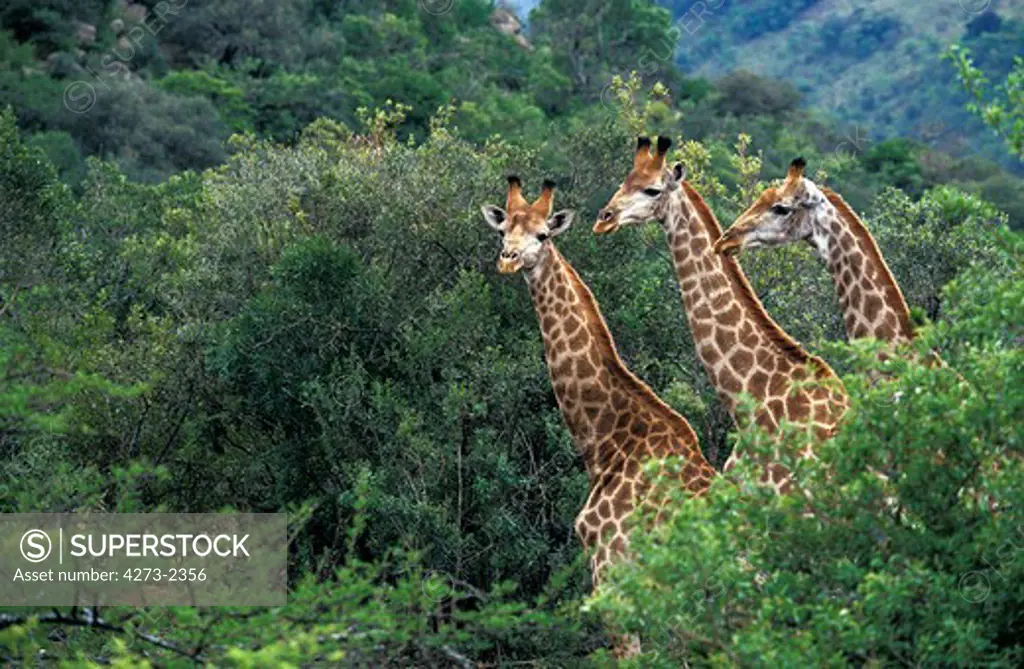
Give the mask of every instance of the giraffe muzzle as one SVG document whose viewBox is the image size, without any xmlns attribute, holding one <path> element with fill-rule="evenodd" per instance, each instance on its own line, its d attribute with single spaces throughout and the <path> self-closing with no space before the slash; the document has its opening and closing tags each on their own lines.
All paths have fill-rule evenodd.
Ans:
<svg viewBox="0 0 1024 669">
<path fill-rule="evenodd" d="M 608 209 L 603 209 L 599 214 L 598 218 L 593 227 L 593 234 L 599 235 L 613 232 L 619 228 L 618 216 L 617 213 Z"/>
<path fill-rule="evenodd" d="M 504 274 L 511 274 L 516 272 L 523 266 L 521 254 L 517 253 L 505 253 L 503 252 L 498 259 L 497 268 L 499 273 Z"/>
<path fill-rule="evenodd" d="M 745 233 L 734 226 L 728 229 L 714 244 L 713 249 L 715 253 L 722 254 L 728 256 L 735 256 L 740 252 L 743 246 L 745 237 Z"/>
</svg>

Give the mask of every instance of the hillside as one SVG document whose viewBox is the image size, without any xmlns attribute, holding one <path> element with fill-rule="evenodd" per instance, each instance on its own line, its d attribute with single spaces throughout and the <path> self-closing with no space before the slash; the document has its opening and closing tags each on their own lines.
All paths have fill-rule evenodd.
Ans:
<svg viewBox="0 0 1024 669">
<path fill-rule="evenodd" d="M 685 72 L 717 78 L 737 69 L 790 82 L 799 90 L 808 105 L 856 128 L 874 141 L 900 136 L 915 138 L 933 147 L 959 155 L 984 155 L 1002 162 L 1007 167 L 1021 173 L 1021 161 L 1007 157 L 998 139 L 963 109 L 968 99 L 954 79 L 949 64 L 938 57 L 956 40 L 971 48 L 993 78 L 1005 77 L 1015 56 L 1024 52 L 1024 0 L 963 0 L 959 2 L 901 2 L 897 0 L 802 0 L 782 4 L 757 0 L 735 0 L 723 5 L 690 35 L 684 32 L 676 59 Z M 697 26 L 689 14 L 693 2 L 664 1 L 676 18 Z"/>
</svg>

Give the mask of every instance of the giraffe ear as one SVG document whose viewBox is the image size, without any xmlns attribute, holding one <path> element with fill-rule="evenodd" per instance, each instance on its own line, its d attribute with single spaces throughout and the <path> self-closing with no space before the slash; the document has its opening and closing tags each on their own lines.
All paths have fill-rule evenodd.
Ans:
<svg viewBox="0 0 1024 669">
<path fill-rule="evenodd" d="M 482 205 L 481 210 L 484 217 L 485 221 L 490 227 L 499 232 L 503 232 L 507 218 L 507 214 L 505 210 L 493 205 Z"/>
<path fill-rule="evenodd" d="M 667 188 L 672 189 L 676 188 L 685 178 L 687 172 L 681 162 L 676 162 L 665 170 L 665 183 Z"/>
<path fill-rule="evenodd" d="M 803 176 L 804 171 L 806 167 L 806 160 L 802 157 L 796 157 L 791 163 L 788 169 L 787 178 L 791 180 L 798 179 Z"/>
<path fill-rule="evenodd" d="M 572 210 L 562 210 L 553 214 L 547 221 L 549 236 L 553 237 L 564 232 L 570 228 L 576 213 Z"/>
</svg>

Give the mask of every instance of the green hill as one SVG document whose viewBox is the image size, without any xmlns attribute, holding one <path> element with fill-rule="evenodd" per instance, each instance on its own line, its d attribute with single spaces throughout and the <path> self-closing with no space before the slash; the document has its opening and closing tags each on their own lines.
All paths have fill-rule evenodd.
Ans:
<svg viewBox="0 0 1024 669">
<path fill-rule="evenodd" d="M 690 0 L 664 2 L 683 30 L 677 60 L 685 72 L 717 78 L 737 69 L 793 83 L 807 104 L 841 121 L 858 126 L 863 134 L 875 140 L 899 136 L 917 139 L 930 146 L 959 155 L 980 154 L 1001 161 L 1004 166 L 1021 173 L 1021 162 L 1008 156 L 997 138 L 963 109 L 967 99 L 940 56 L 953 41 L 972 48 L 975 58 L 994 79 L 1005 78 L 1015 56 L 1024 52 L 1024 3 L 1019 0 L 967 0 L 944 2 L 900 2 L 896 0 L 798 0 L 786 3 L 752 0 L 706 3 L 710 7 L 722 5 L 709 14 L 698 18 Z"/>
<path fill-rule="evenodd" d="M 1020 36 L 1020 2 L 993 5 L 985 14 L 968 14 L 955 2 L 941 12 L 879 0 L 851 7 L 828 0 L 705 2 L 715 11 L 700 18 L 694 4 L 680 0 L 665 8 L 646 0 L 578 0 L 519 4 L 519 12 L 531 8 L 528 23 L 502 4 L 483 0 L 360 0 L 343 6 L 311 0 L 220 0 L 184 7 L 156 2 L 12 0 L 0 8 L 0 105 L 13 105 L 19 126 L 58 168 L 62 180 L 80 185 L 89 156 L 116 162 L 133 179 L 156 182 L 184 169 L 200 170 L 224 163 L 227 138 L 237 132 L 291 144 L 307 124 L 326 116 L 356 130 L 379 121 L 370 110 L 401 110 L 400 137 L 423 139 L 437 110 L 446 107 L 463 138 L 480 145 L 496 134 L 546 150 L 550 138 L 578 124 L 591 125 L 625 110 L 607 96 L 612 78 L 638 71 L 645 88 L 659 81 L 669 89 L 649 129 L 707 142 L 714 162 L 725 169 L 738 133 L 748 133 L 765 159 L 765 175 L 777 175 L 795 154 L 805 154 L 827 170 L 856 206 L 863 207 L 887 184 L 917 196 L 936 184 L 952 183 L 995 202 L 1017 226 L 1024 217 L 1019 161 L 967 110 L 951 64 L 939 59 L 945 45 L 958 38 L 973 50 L 978 65 L 994 78 L 1004 77 Z M 837 170 L 837 154 L 853 159 Z"/>
</svg>

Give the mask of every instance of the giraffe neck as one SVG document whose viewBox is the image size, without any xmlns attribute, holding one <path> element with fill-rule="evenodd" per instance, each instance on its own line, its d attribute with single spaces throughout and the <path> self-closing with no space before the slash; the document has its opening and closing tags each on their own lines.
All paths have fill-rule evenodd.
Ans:
<svg viewBox="0 0 1024 669">
<path fill-rule="evenodd" d="M 627 369 L 617 354 L 614 343 L 592 294 L 569 263 L 564 259 L 551 242 L 547 242 L 537 265 L 525 273 L 540 324 L 548 369 L 558 404 L 578 450 L 585 460 L 592 482 L 612 468 L 625 467 L 627 459 L 635 461 L 654 455 L 682 454 L 688 458 L 701 458 L 696 436 L 686 421 L 665 404 L 641 381 Z M 680 443 L 673 444 L 669 452 L 662 452 L 647 441 L 638 426 L 637 416 L 645 413 L 662 420 Z"/>
<path fill-rule="evenodd" d="M 899 343 L 911 341 L 913 333 L 908 306 L 874 239 L 862 222 L 837 193 L 821 188 L 827 200 L 820 205 L 818 214 L 812 220 L 813 240 L 831 275 L 842 311 L 848 339 L 869 337 Z"/>
<path fill-rule="evenodd" d="M 739 396 L 746 392 L 771 415 L 764 424 L 771 427 L 786 415 L 784 400 L 794 379 L 805 376 L 807 368 L 813 366 L 819 376 L 834 376 L 824 361 L 810 355 L 772 320 L 764 309 L 735 259 L 713 252 L 713 243 L 721 234 L 721 228 L 703 199 L 685 182 L 681 182 L 680 188 L 670 193 L 662 219 L 697 352 L 718 392 L 734 416 Z"/>
</svg>

